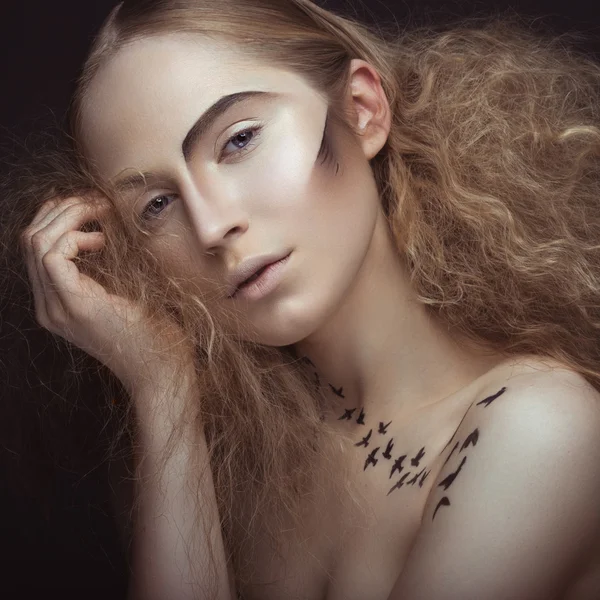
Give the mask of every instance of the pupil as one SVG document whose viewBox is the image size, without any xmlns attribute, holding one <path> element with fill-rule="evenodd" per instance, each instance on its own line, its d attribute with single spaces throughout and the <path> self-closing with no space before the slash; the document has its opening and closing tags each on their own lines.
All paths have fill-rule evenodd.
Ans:
<svg viewBox="0 0 600 600">
<path fill-rule="evenodd" d="M 162 196 L 155 199 L 152 206 L 151 206 L 150 210 L 155 213 L 161 209 L 163 207 L 164 203 L 164 196 L 163 198 Z"/>
<path fill-rule="evenodd" d="M 242 143 L 246 142 L 249 134 L 249 132 L 242 132 L 236 135 L 236 137 L 237 141 Z"/>
</svg>

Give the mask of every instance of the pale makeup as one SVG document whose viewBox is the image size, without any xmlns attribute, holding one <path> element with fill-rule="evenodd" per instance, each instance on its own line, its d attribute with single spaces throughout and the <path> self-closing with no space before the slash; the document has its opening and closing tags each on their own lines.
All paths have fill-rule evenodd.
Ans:
<svg viewBox="0 0 600 600">
<path fill-rule="evenodd" d="M 182 36 L 166 36 L 138 42 L 118 53 L 100 72 L 90 88 L 83 118 L 85 150 L 103 177 L 115 182 L 138 171 L 148 173 L 146 188 L 132 188 L 126 195 L 136 214 L 148 214 L 149 244 L 173 260 L 173 268 L 214 287 L 213 297 L 222 302 L 235 302 L 255 341 L 273 345 L 291 344 L 309 335 L 337 308 L 355 280 L 371 244 L 380 205 L 367 160 L 359 147 L 346 146 L 342 172 L 334 176 L 331 166 L 321 166 L 316 161 L 324 130 L 328 104 L 296 74 L 247 61 L 226 47 Z M 280 285 L 274 292 L 256 302 L 223 299 L 225 275 L 247 257 L 292 250 Z M 181 145 L 192 125 L 204 111 L 222 96 L 245 91 L 265 91 L 273 95 L 256 95 L 234 105 L 219 117 L 192 147 L 186 162 Z M 246 139 L 228 140 L 247 131 Z"/>
<path fill-rule="evenodd" d="M 146 173 L 146 186 L 124 188 L 123 199 L 137 217 L 144 216 L 149 234 L 147 244 L 170 264 L 175 273 L 198 282 L 214 303 L 234 308 L 250 340 L 277 346 L 296 344 L 301 353 L 311 357 L 327 380 L 344 384 L 346 400 L 367 405 L 366 396 L 402 404 L 403 395 L 413 404 L 427 401 L 470 380 L 482 370 L 482 362 L 459 348 L 451 337 L 430 320 L 413 298 L 385 219 L 370 163 L 386 142 L 392 119 L 376 70 L 358 58 L 351 62 L 347 107 L 355 117 L 353 125 L 365 133 L 361 138 L 332 133 L 340 148 L 339 168 L 317 161 L 327 115 L 327 101 L 296 74 L 251 60 L 230 44 L 175 33 L 138 40 L 122 49 L 101 68 L 90 85 L 83 108 L 83 144 L 85 153 L 102 177 L 115 183 L 138 172 Z M 291 252 L 276 289 L 257 301 L 225 298 L 226 275 L 245 259 L 265 254 Z M 268 92 L 251 96 L 225 110 L 193 143 L 183 142 L 201 115 L 223 96 L 249 91 Z"/>
</svg>

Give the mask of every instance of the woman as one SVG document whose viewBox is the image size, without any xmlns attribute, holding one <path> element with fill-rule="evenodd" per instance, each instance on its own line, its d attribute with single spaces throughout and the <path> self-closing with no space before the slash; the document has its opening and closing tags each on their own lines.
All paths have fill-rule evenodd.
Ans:
<svg viewBox="0 0 600 600">
<path fill-rule="evenodd" d="M 36 214 L 21 234 L 38 322 L 105 364 L 124 387 L 126 419 L 134 423 L 135 495 L 131 557 L 131 598 L 389 599 L 586 600 L 600 596 L 600 422 L 599 247 L 600 67 L 589 60 L 506 20 L 450 30 L 379 34 L 304 0 L 165 0 L 118 4 L 105 22 L 87 59 L 73 103 L 72 131 L 86 185 L 76 194 L 37 198 Z"/>
</svg>

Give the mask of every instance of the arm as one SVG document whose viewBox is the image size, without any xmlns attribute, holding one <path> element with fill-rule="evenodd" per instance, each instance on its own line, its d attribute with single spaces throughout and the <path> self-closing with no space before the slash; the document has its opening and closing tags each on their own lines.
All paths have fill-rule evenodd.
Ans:
<svg viewBox="0 0 600 600">
<path fill-rule="evenodd" d="M 446 452 L 450 457 L 434 483 L 424 512 L 422 525 L 403 571 L 388 600 L 515 600 L 557 600 L 563 598 L 600 536 L 600 406 L 598 393 L 579 376 L 563 371 L 522 375 L 506 383 L 506 391 L 490 402 L 474 402 Z M 491 399 L 499 387 L 484 395 Z"/>
<path fill-rule="evenodd" d="M 205 439 L 190 427 L 166 464 L 163 472 L 159 473 L 159 460 L 165 447 L 172 422 L 167 409 L 181 404 L 181 399 L 166 396 L 166 391 L 146 390 L 134 394 L 134 401 L 138 410 L 139 440 L 144 459 L 138 466 L 138 473 L 143 482 L 138 490 L 140 499 L 134 520 L 132 550 L 132 574 L 128 596 L 129 600 L 150 600 L 206 598 L 229 600 L 235 597 L 235 589 L 225 556 L 215 495 Z M 196 547 L 189 557 L 186 551 L 190 538 L 194 504 L 198 501 L 193 490 L 185 489 L 183 476 L 193 455 L 191 449 L 193 443 L 200 444 L 199 455 L 203 463 L 194 469 L 200 476 L 201 505 L 205 522 L 210 523 L 210 538 Z M 198 587 L 194 588 L 189 583 L 193 576 L 190 561 L 194 561 L 194 573 L 210 572 L 210 546 L 216 569 L 216 596 L 209 596 L 210 584 L 208 580 L 197 582 Z M 191 385 L 181 386 L 180 394 L 194 393 Z"/>
<path fill-rule="evenodd" d="M 143 304 L 112 294 L 91 276 L 79 270 L 77 260 L 81 252 L 99 252 L 105 247 L 105 233 L 81 231 L 81 227 L 90 221 L 101 220 L 112 211 L 112 206 L 103 196 L 56 198 L 43 203 L 28 227 L 21 233 L 21 241 L 34 299 L 36 318 L 41 326 L 69 341 L 108 367 L 132 396 L 138 421 L 142 460 L 136 468 L 142 479 L 138 514 L 134 519 L 131 598 L 142 600 L 193 598 L 194 590 L 190 582 L 192 572 L 207 573 L 212 553 L 216 570 L 215 582 L 201 576 L 199 598 L 231 599 L 225 555 L 206 443 L 200 432 L 188 428 L 163 470 L 160 460 L 179 409 L 193 391 L 189 369 L 184 373 L 178 393 L 169 393 L 164 384 L 178 372 L 164 363 L 170 360 L 173 366 L 186 365 L 193 353 L 177 323 L 164 315 L 159 323 L 155 315 L 150 318 Z M 198 499 L 209 532 L 206 539 L 191 529 L 193 510 Z M 192 465 L 201 481 L 197 492 L 184 487 L 184 474 L 193 456 L 201 463 Z M 201 547 L 188 558 L 186 551 L 192 543 Z M 219 591 L 213 596 L 208 593 L 212 586 Z"/>
</svg>

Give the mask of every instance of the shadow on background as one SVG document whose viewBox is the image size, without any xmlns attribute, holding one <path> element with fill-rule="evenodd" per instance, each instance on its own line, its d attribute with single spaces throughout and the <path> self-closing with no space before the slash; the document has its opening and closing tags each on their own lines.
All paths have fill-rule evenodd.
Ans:
<svg viewBox="0 0 600 600">
<path fill-rule="evenodd" d="M 0 374 L 2 378 L 0 418 L 0 471 L 1 587 L 2 598 L 37 598 L 40 591 L 60 593 L 61 599 L 126 598 L 127 566 L 119 542 L 109 503 L 109 464 L 103 459 L 110 431 L 102 430 L 106 418 L 93 369 L 74 371 L 65 354 L 46 331 L 42 331 L 23 308 L 29 301 L 26 286 L 16 282 L 17 289 L 0 296 Z M 38 2 L 9 1 L 9 7 L 2 7 L 2 102 L 0 116 L 2 146 L 10 155 L 19 153 L 19 146 L 29 133 L 62 122 L 72 89 L 91 37 L 115 2 L 107 0 Z M 593 1 L 445 2 L 430 0 L 327 1 L 320 0 L 316 3 L 369 22 L 382 24 L 447 20 L 512 7 L 520 14 L 541 17 L 537 22 L 557 32 L 580 30 L 595 36 L 584 49 L 600 57 L 600 11 Z M 6 159 L 0 165 L 0 175 L 12 167 Z M 11 297 L 10 305 L 1 299 Z"/>
</svg>

